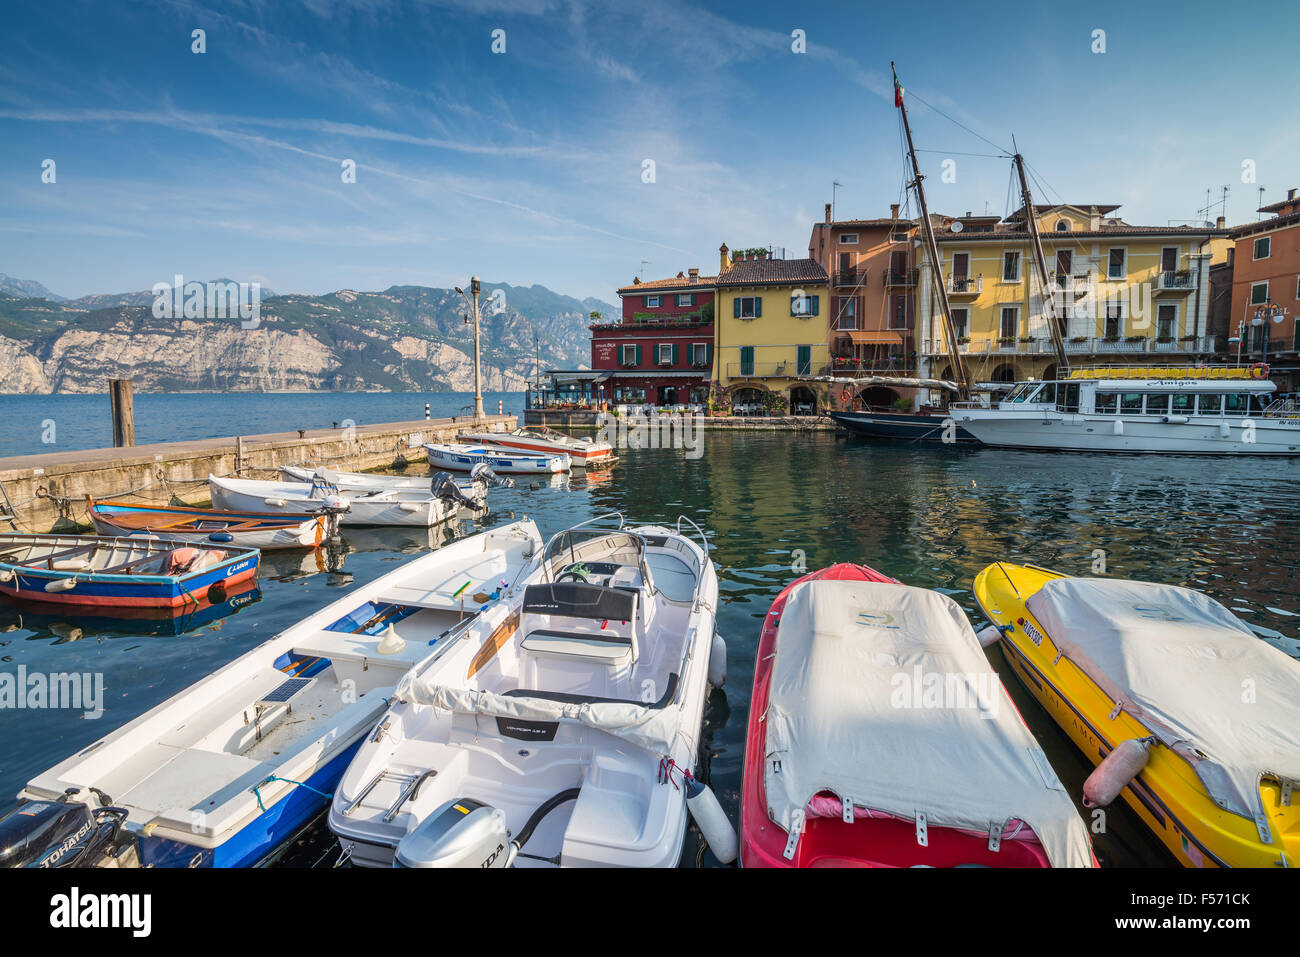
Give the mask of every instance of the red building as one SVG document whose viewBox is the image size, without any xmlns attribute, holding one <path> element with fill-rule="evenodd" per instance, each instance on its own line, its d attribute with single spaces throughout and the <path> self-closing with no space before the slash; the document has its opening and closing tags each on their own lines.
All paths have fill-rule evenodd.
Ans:
<svg viewBox="0 0 1300 957">
<path fill-rule="evenodd" d="M 1300 197 L 1295 189 L 1290 189 L 1285 200 L 1260 207 L 1257 212 L 1269 214 L 1268 218 L 1234 228 L 1229 234 L 1234 243 L 1231 278 L 1232 290 L 1226 332 L 1240 341 L 1227 347 L 1227 359 L 1253 362 L 1267 360 L 1272 368 L 1272 378 L 1283 393 L 1300 389 L 1300 294 Z"/>
<path fill-rule="evenodd" d="M 639 279 L 617 291 L 622 299 L 622 315 L 619 321 L 592 324 L 592 368 L 595 375 L 608 374 L 603 383 L 603 395 L 614 402 L 670 405 L 707 402 L 713 355 L 713 329 L 716 276 L 699 276 L 699 270 L 694 268 L 673 278 L 643 282 Z"/>
</svg>

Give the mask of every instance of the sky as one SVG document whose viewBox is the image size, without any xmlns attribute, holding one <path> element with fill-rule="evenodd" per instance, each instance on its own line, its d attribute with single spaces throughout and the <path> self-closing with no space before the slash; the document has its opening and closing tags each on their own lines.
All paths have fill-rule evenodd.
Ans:
<svg viewBox="0 0 1300 957">
<path fill-rule="evenodd" d="M 1204 218 L 1208 188 L 1217 214 L 1224 184 L 1229 224 L 1252 221 L 1262 185 L 1269 203 L 1300 184 L 1300 131 L 1293 118 L 1300 64 L 1266 39 L 1295 34 L 1300 8 L 1293 2 L 1217 3 L 791 3 L 595 2 L 560 0 L 138 0 L 113 2 L 9 2 L 0 43 L 0 273 L 36 280 L 63 296 L 145 289 L 176 276 L 256 281 L 280 293 L 463 283 L 469 275 L 611 301 L 634 276 L 665 277 L 694 266 L 716 273 L 719 246 L 774 246 L 797 258 L 834 191 L 837 218 L 883 217 L 906 194 L 898 112 L 893 106 L 890 60 L 897 61 L 933 212 L 1003 214 L 1020 205 L 1008 192 L 1012 135 L 1031 168 L 1036 202 L 1118 203 L 1127 222 L 1155 225 Z M 355 182 L 345 182 L 345 161 L 355 163 Z"/>
</svg>

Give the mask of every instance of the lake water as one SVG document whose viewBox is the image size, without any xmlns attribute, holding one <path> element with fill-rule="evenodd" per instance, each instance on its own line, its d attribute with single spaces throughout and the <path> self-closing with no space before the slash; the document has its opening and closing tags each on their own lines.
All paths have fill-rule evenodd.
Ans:
<svg viewBox="0 0 1300 957">
<path fill-rule="evenodd" d="M 424 419 L 426 402 L 435 418 L 472 413 L 473 393 L 373 393 L 341 392 L 337 393 L 136 393 L 133 398 L 137 444 L 324 428 L 350 420 L 355 426 Z M 0 433 L 0 457 L 107 447 L 113 445 L 109 395 L 54 395 L 0 395 L 0 420 L 7 425 Z M 484 410 L 495 414 L 499 400 L 507 414 L 523 415 L 524 393 L 484 393 Z"/>
<path fill-rule="evenodd" d="M 1265 640 L 1300 658 L 1300 603 L 1297 599 L 1300 498 L 1293 463 L 1193 458 L 1137 458 L 874 446 L 825 434 L 705 433 L 704 457 L 693 461 L 672 450 L 627 451 L 612 472 L 492 493 L 489 525 L 531 515 L 545 536 L 605 511 L 624 511 L 630 521 L 671 524 L 682 513 L 708 530 L 721 580 L 719 627 L 729 647 L 728 683 L 710 701 L 705 738 L 711 783 L 734 822 L 738 814 L 742 758 L 756 642 L 762 619 L 777 592 L 795 577 L 799 557 L 809 570 L 840 561 L 864 562 L 905 582 L 950 593 L 981 625 L 969 589 L 973 575 L 992 560 L 1030 561 L 1074 574 L 1089 574 L 1100 549 L 1109 575 L 1191 585 L 1228 605 Z M 29 621 L 10 613 L 0 637 L 0 668 L 47 671 L 103 671 L 106 679 L 106 714 L 96 722 L 63 712 L 0 712 L 0 805 L 27 779 L 344 593 L 348 578 L 321 569 L 314 555 L 268 556 L 261 579 L 261 599 L 183 636 L 125 634 L 88 625 L 79 640 L 60 623 Z M 431 543 L 422 531 L 345 529 L 344 570 L 354 583 L 371 580 Z M 1017 683 L 995 650 L 991 659 L 1071 794 L 1077 796 L 1091 766 Z M 1109 813 L 1107 834 L 1094 835 L 1098 857 L 1107 865 L 1170 865 L 1172 861 L 1121 802 Z M 320 826 L 286 856 L 286 864 L 333 863 L 338 851 L 329 832 Z M 692 831 L 681 863 L 715 864 Z"/>
</svg>

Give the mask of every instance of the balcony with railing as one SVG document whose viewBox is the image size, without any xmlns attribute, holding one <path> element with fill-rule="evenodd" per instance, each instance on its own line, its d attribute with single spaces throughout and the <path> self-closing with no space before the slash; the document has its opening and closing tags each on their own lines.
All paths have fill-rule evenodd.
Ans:
<svg viewBox="0 0 1300 957">
<path fill-rule="evenodd" d="M 1056 272 L 1051 275 L 1051 284 L 1054 290 L 1059 291 L 1071 292 L 1078 295 L 1088 292 L 1091 287 L 1092 281 L 1090 274 L 1072 274 L 1064 272 Z"/>
<path fill-rule="evenodd" d="M 842 378 L 860 378 L 870 376 L 916 376 L 917 370 L 911 359 L 901 357 L 862 360 L 851 358 L 834 357 L 829 365 L 818 367 L 816 375 Z"/>
<path fill-rule="evenodd" d="M 778 362 L 743 362 L 728 363 L 726 367 L 728 378 L 750 378 L 759 379 L 788 377 L 796 374 L 797 363 L 792 361 Z"/>
<path fill-rule="evenodd" d="M 1165 353 L 1195 355 L 1213 352 L 1217 338 L 1210 336 L 1197 337 L 1193 336 L 1174 337 L 1158 335 L 1154 337 L 1149 336 L 1071 337 L 1065 341 L 1066 352 L 1070 354 L 1093 354 L 1097 355 L 1114 354 L 1142 354 Z"/>
<path fill-rule="evenodd" d="M 1049 337 L 982 337 L 974 338 L 958 337 L 958 349 L 961 354 L 978 355 L 1039 355 L 1050 354 L 1055 352 Z M 925 353 L 929 355 L 947 355 L 946 340 L 941 337 L 924 341 Z"/>
<path fill-rule="evenodd" d="M 1154 288 L 1155 293 L 1188 293 L 1197 288 L 1198 280 L 1198 275 L 1189 270 L 1163 270 L 1157 273 Z"/>
<path fill-rule="evenodd" d="M 919 270 L 915 268 L 909 269 L 899 270 L 891 268 L 885 273 L 885 285 L 888 287 L 914 287 L 917 283 Z"/>
<path fill-rule="evenodd" d="M 868 271 L 865 267 L 836 271 L 834 277 L 834 285 L 841 287 L 850 287 L 854 288 L 867 286 Z"/>
<path fill-rule="evenodd" d="M 967 276 L 963 277 L 949 276 L 946 283 L 947 292 L 950 297 L 977 296 L 983 292 L 983 275 L 973 277 Z"/>
</svg>

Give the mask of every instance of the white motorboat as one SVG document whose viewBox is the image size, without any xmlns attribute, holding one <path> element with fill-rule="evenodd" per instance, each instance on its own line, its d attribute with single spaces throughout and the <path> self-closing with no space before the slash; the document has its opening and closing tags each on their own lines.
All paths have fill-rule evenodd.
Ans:
<svg viewBox="0 0 1300 957">
<path fill-rule="evenodd" d="M 323 807 L 362 738 L 386 742 L 391 724 L 381 720 L 395 686 L 410 667 L 444 656 L 448 648 L 478 646 L 510 616 L 524 584 L 538 569 L 543 544 L 533 522 L 525 520 L 462 539 L 407 563 L 329 605 L 31 780 L 20 794 L 33 827 L 57 809 L 68 789 L 96 796 L 105 816 L 118 817 L 123 840 L 110 860 L 151 866 L 249 866 L 260 862 L 291 837 Z M 29 839 L 51 841 L 47 855 L 68 852 L 62 838 L 43 830 Z"/>
<path fill-rule="evenodd" d="M 553 474 L 570 471 L 572 459 L 568 453 L 535 453 L 493 446 L 458 444 L 425 444 L 431 466 L 461 471 L 470 471 L 478 465 L 488 466 L 494 473 Z"/>
<path fill-rule="evenodd" d="M 572 468 L 585 468 L 603 465 L 613 459 L 613 448 L 608 442 L 598 441 L 589 436 L 574 437 L 543 426 L 517 429 L 507 432 L 462 432 L 458 437 L 461 442 L 479 445 L 485 445 L 534 453 L 553 454 L 566 453 L 570 455 Z"/>
<path fill-rule="evenodd" d="M 455 516 L 462 506 L 481 511 L 485 506 L 467 496 L 448 474 L 440 473 L 432 479 L 432 488 L 356 490 L 345 493 L 319 479 L 311 484 L 238 479 L 209 476 L 210 494 L 214 507 L 234 511 L 275 511 L 290 514 L 313 514 L 327 509 L 338 513 L 341 525 L 396 525 L 429 526 L 439 524 Z"/>
<path fill-rule="evenodd" d="M 989 446 L 1097 452 L 1233 455 L 1300 455 L 1300 411 L 1293 402 L 1271 400 L 1277 386 L 1265 377 L 1266 368 L 1117 368 L 1074 371 L 1068 380 L 1020 382 L 1005 399 L 989 407 L 957 403 L 950 410 L 955 423 Z"/>
<path fill-rule="evenodd" d="M 310 484 L 317 483 L 333 487 L 344 494 L 359 491 L 394 490 L 430 490 L 434 475 L 390 475 L 374 473 L 341 472 L 317 466 L 289 465 L 278 467 L 284 481 Z M 488 484 L 501 484 L 488 467 L 472 473 L 468 481 L 457 481 L 457 485 L 468 498 L 479 500 L 484 499 Z"/>
<path fill-rule="evenodd" d="M 616 529 L 579 525 L 550 539 L 541 568 L 517 598 L 508 620 L 484 642 L 458 641 L 410 671 L 400 683 L 379 734 L 364 742 L 335 791 L 328 822 L 354 863 L 371 866 L 675 866 L 682 852 L 688 806 L 716 849 L 736 840 L 712 793 L 694 780 L 706 690 L 725 676 L 725 646 L 714 630 L 719 583 L 702 532 L 699 544 L 677 529 L 654 526 L 624 528 L 621 515 Z"/>
</svg>

